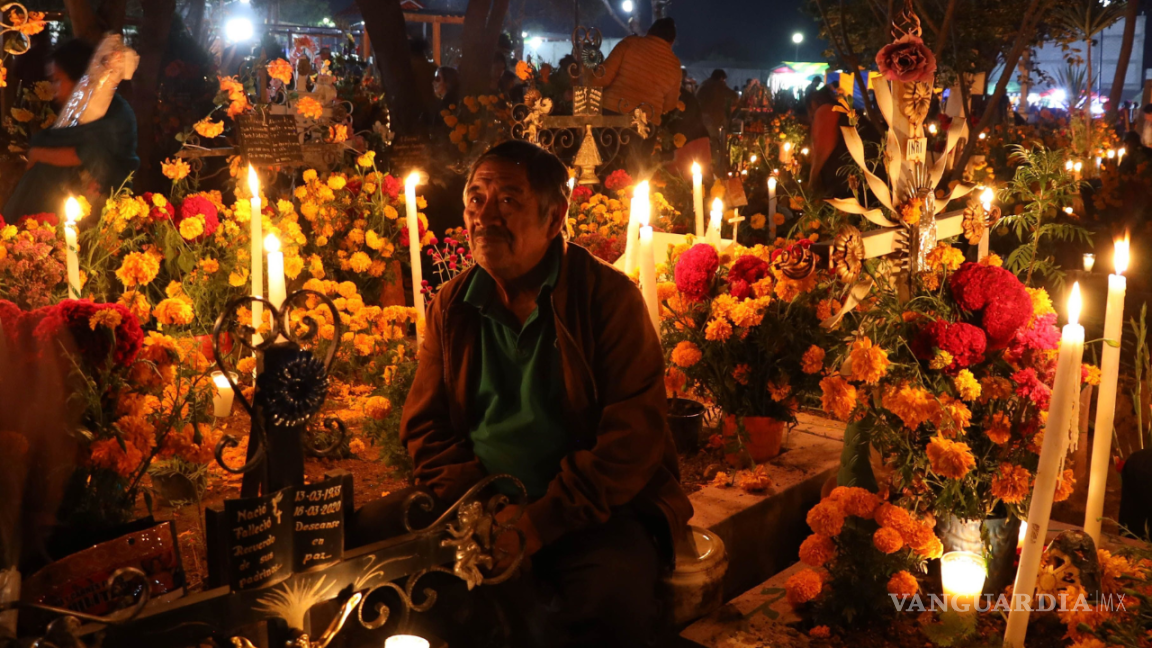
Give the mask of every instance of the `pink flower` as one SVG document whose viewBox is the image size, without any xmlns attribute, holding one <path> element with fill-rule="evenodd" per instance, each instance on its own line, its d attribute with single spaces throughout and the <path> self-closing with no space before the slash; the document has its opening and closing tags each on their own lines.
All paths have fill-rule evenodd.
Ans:
<svg viewBox="0 0 1152 648">
<path fill-rule="evenodd" d="M 932 82 L 936 71 L 935 56 L 919 37 L 906 35 L 896 41 L 885 46 L 877 53 L 876 60 L 880 73 L 888 80 L 908 83 L 915 82 Z"/>
<path fill-rule="evenodd" d="M 1033 368 L 1027 368 L 1013 374 L 1012 379 L 1017 385 L 1016 393 L 1019 397 L 1029 399 L 1044 411 L 1048 408 L 1051 395 L 1051 388 L 1042 382 Z"/>
</svg>

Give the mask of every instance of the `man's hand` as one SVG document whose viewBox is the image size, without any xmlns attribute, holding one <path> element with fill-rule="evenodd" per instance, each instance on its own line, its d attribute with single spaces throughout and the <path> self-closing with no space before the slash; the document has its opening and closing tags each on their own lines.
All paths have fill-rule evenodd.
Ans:
<svg viewBox="0 0 1152 648">
<path fill-rule="evenodd" d="M 521 530 L 525 536 L 524 553 L 525 558 L 534 554 L 543 547 L 538 533 L 527 514 L 523 512 L 523 506 L 513 505 L 507 507 L 497 514 L 497 520 L 502 524 L 507 524 L 519 514 L 519 518 L 515 523 L 515 527 Z M 494 572 L 503 573 L 512 563 L 520 548 L 520 541 L 519 536 L 514 530 L 509 529 L 497 536 L 494 545 L 497 561 Z"/>
</svg>

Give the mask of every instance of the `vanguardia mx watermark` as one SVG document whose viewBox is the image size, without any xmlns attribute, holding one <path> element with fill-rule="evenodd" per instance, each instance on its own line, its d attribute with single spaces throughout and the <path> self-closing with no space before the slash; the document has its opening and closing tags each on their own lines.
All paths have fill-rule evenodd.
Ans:
<svg viewBox="0 0 1152 648">
<path fill-rule="evenodd" d="M 997 596 L 989 594 L 972 601 L 971 597 L 933 594 L 925 596 L 888 594 L 898 612 L 921 612 L 950 610 L 964 612 L 974 610 L 979 612 L 998 611 L 1008 612 L 1012 610 L 1014 602 L 1017 609 L 1024 609 L 1030 612 L 1049 611 L 1069 612 L 1103 610 L 1117 612 L 1126 611 L 1125 594 L 1098 593 L 1096 599 L 1097 605 L 1093 606 L 1088 602 L 1088 598 L 1083 592 L 1072 598 L 1066 593 L 1055 594 L 1039 594 L 1034 597 L 1024 594 L 1017 594 L 1012 597 L 1004 594 Z"/>
</svg>

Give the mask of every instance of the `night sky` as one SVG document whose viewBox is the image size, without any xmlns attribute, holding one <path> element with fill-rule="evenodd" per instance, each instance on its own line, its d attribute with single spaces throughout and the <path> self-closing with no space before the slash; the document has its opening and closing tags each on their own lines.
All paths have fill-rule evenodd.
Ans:
<svg viewBox="0 0 1152 648">
<path fill-rule="evenodd" d="M 678 55 L 684 60 L 717 59 L 754 62 L 765 66 L 795 58 L 795 47 L 790 39 L 796 31 L 804 33 L 805 40 L 800 47 L 800 60 L 820 60 L 825 45 L 816 39 L 817 25 L 811 18 L 799 11 L 803 0 L 672 0 L 671 15 L 677 22 L 679 37 L 675 48 Z M 422 0 L 428 10 L 463 12 L 468 0 Z M 624 31 L 611 19 L 603 18 L 597 23 L 606 37 L 621 36 Z M 634 0 L 644 13 L 643 25 L 649 24 L 650 0 Z M 572 13 L 564 12 L 563 16 L 557 15 L 556 29 L 567 28 Z M 348 0 L 328 0 L 335 10 L 348 6 Z M 580 0 L 581 7 L 596 7 L 602 4 L 599 0 Z M 562 0 L 526 0 L 531 3 L 540 2 L 563 5 Z M 610 0 L 618 12 L 622 0 Z M 513 0 L 511 7 L 518 7 L 518 2 Z"/>
</svg>

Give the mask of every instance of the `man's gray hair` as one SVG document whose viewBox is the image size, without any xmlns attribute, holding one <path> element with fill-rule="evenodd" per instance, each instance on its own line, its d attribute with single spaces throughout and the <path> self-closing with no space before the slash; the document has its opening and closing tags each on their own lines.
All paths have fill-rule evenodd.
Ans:
<svg viewBox="0 0 1152 648">
<path fill-rule="evenodd" d="M 518 140 L 509 140 L 491 148 L 479 157 L 471 166 L 465 187 L 466 192 L 477 169 L 485 162 L 491 160 L 502 160 L 521 165 L 525 170 L 530 188 L 539 202 L 541 218 L 546 218 L 557 205 L 567 205 L 570 194 L 568 183 L 569 176 L 568 167 L 554 154 L 526 141 Z"/>
</svg>

